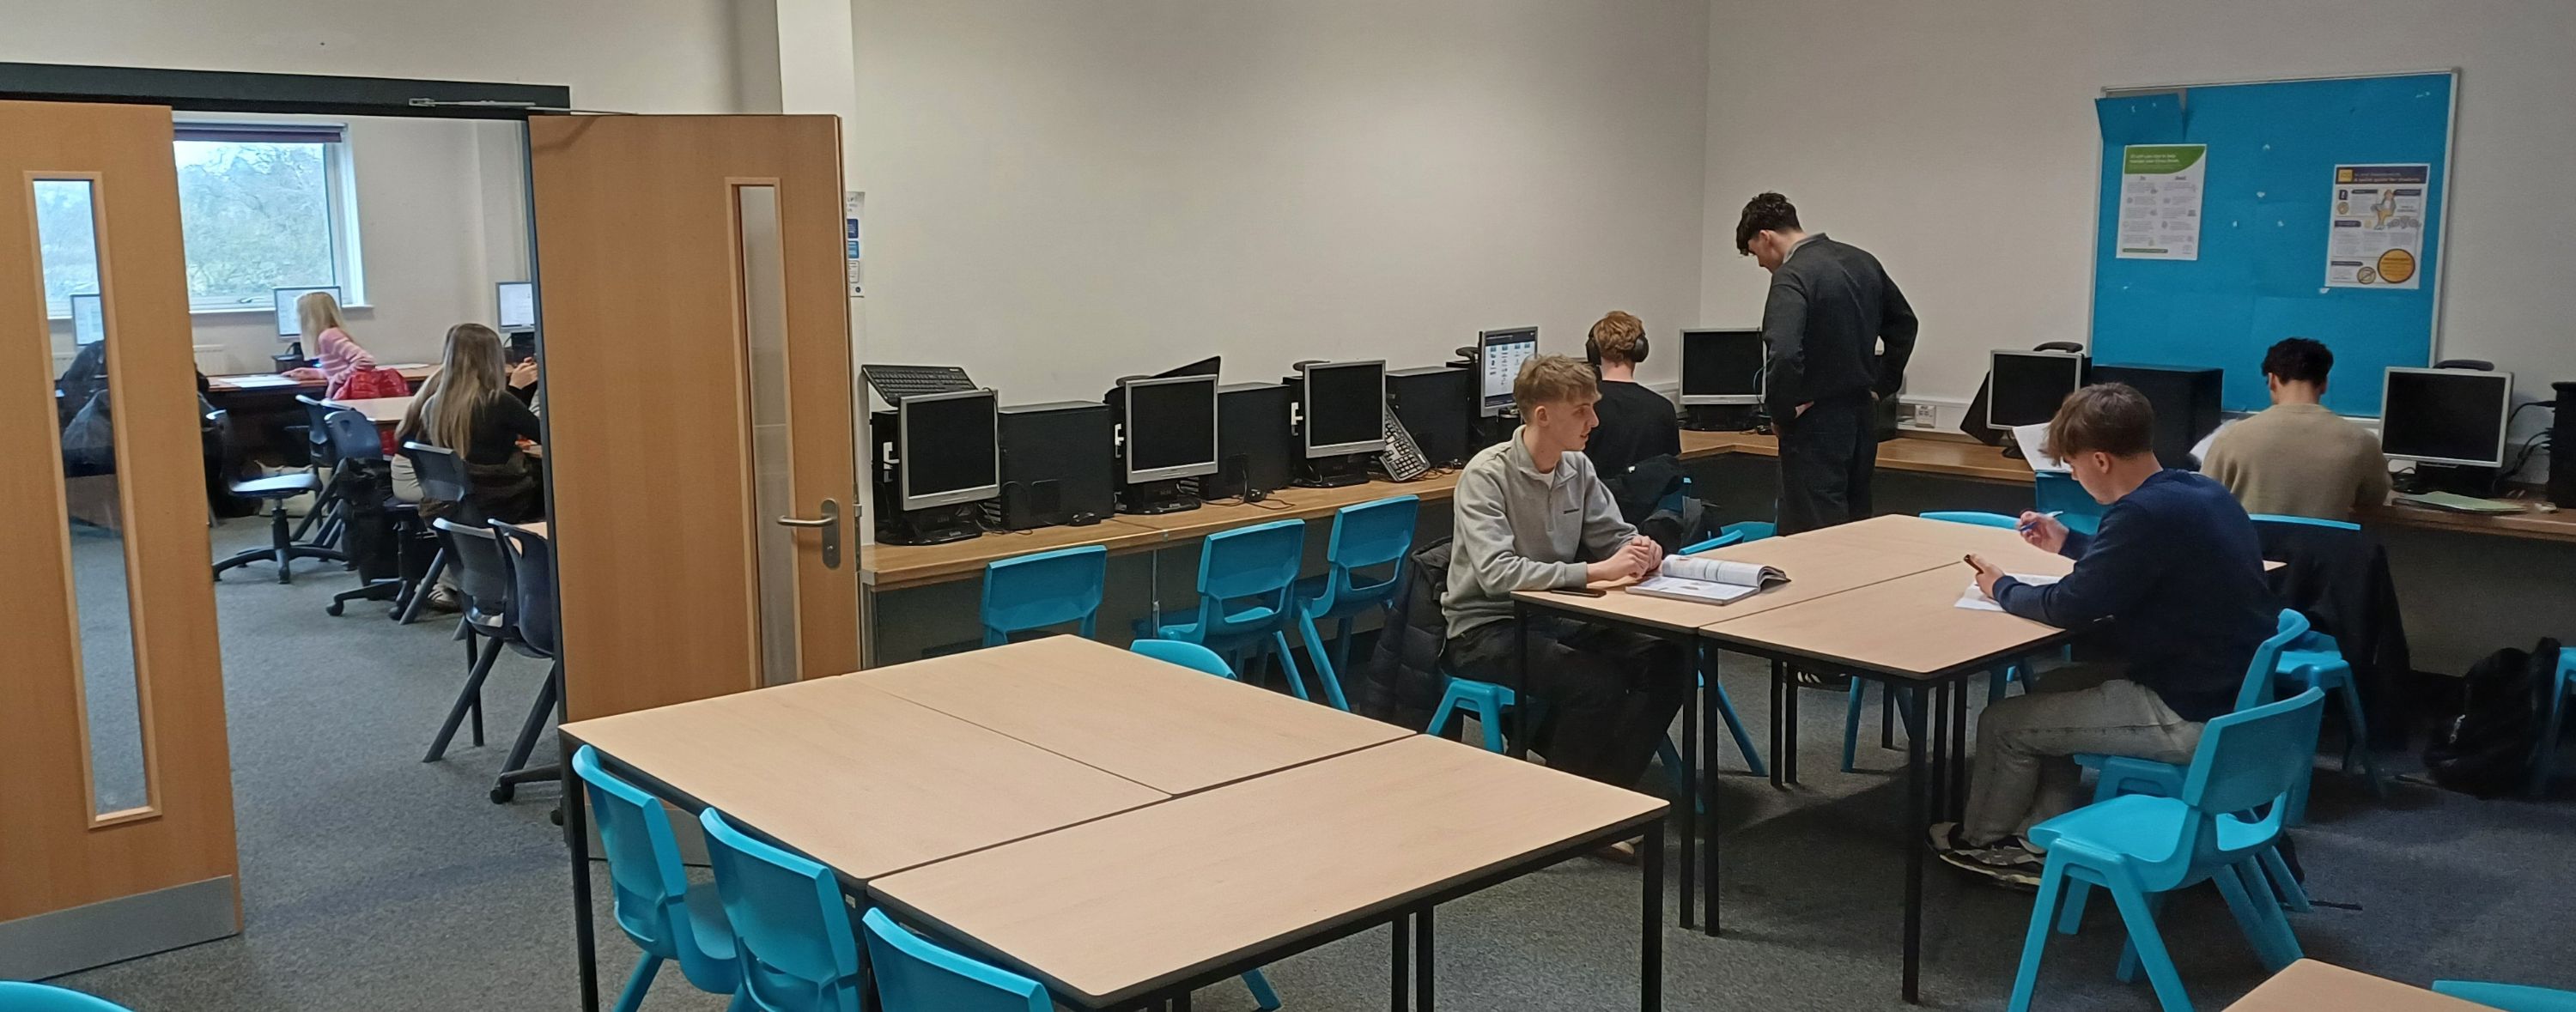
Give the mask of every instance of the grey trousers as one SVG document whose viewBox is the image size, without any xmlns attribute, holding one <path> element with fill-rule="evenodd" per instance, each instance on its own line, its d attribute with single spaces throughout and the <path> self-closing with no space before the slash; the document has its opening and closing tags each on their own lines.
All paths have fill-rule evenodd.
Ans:
<svg viewBox="0 0 2576 1012">
<path fill-rule="evenodd" d="M 2031 826 L 2077 808 L 2080 770 L 2069 756 L 2079 753 L 2119 755 L 2187 765 L 2197 745 L 2204 725 L 2177 716 L 2154 691 L 2122 677 L 2118 668 L 2107 665 L 2078 665 L 2049 671 L 2032 684 L 2030 694 L 2003 699 L 1986 707 L 1979 717 L 1971 783 L 1960 834 L 1969 845 L 1986 845 L 2009 835 L 2024 835 Z"/>
</svg>

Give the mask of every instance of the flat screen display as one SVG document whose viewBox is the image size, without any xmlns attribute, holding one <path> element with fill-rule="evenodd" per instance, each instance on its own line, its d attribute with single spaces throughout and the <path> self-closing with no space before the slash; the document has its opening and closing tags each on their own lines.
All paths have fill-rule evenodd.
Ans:
<svg viewBox="0 0 2576 1012">
<path fill-rule="evenodd" d="M 2453 370 L 2389 368 L 2384 378 L 2382 450 L 2387 456 L 2420 461 L 2496 466 L 2503 464 L 2506 424 L 2513 383 L 2512 373 Z"/>
<path fill-rule="evenodd" d="M 336 303 L 341 301 L 341 289 L 335 285 L 314 287 L 285 287 L 272 289 L 277 322 L 277 334 L 282 338 L 301 337 L 301 329 L 297 303 L 302 296 L 315 292 L 328 292 Z"/>
<path fill-rule="evenodd" d="M 1309 455 L 1372 451 L 1384 448 L 1385 383 L 1383 362 L 1314 364 L 1304 367 L 1304 395 L 1302 404 L 1306 447 Z"/>
<path fill-rule="evenodd" d="M 1992 355 L 1987 425 L 1996 428 L 2046 423 L 2053 419 L 2064 398 L 2083 384 L 2087 356 L 2068 353 L 1995 351 Z"/>
<path fill-rule="evenodd" d="M 1492 416 L 1512 407 L 1514 382 L 1521 367 L 1537 354 L 1538 335 L 1534 327 L 1514 330 L 1484 332 L 1480 337 L 1480 395 L 1483 415 Z"/>
<path fill-rule="evenodd" d="M 1151 481 L 1213 473 L 1216 467 L 1216 393 L 1218 382 L 1214 375 L 1131 381 L 1124 386 L 1127 403 L 1124 430 L 1129 481 Z"/>
<path fill-rule="evenodd" d="M 1693 330 L 1682 332 L 1682 395 L 1684 404 L 1759 403 L 1767 348 L 1759 330 Z"/>
<path fill-rule="evenodd" d="M 898 403 L 907 510 L 978 499 L 997 490 L 996 414 L 998 394 L 987 389 L 960 393 L 916 396 Z"/>
<path fill-rule="evenodd" d="M 504 282 L 496 285 L 498 329 L 504 332 L 536 329 L 535 297 L 532 282 Z"/>
<path fill-rule="evenodd" d="M 75 343 L 83 345 L 99 343 L 105 339 L 102 296 L 97 294 L 77 294 L 69 297 L 69 310 Z"/>
</svg>

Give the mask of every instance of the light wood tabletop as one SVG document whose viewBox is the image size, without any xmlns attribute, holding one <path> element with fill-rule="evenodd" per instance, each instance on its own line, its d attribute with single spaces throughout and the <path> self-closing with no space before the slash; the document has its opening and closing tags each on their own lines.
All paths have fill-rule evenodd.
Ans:
<svg viewBox="0 0 2576 1012">
<path fill-rule="evenodd" d="M 2576 541 L 2576 510 L 2553 510 L 2535 509 L 2518 513 L 2491 515 L 2473 514 L 2392 502 L 2386 505 L 2360 509 L 2352 519 L 2366 526 L 2391 525 L 2557 541 Z M 2532 500 L 2533 507 L 2546 506 L 2545 501 Z"/>
<path fill-rule="evenodd" d="M 1405 737 L 1404 729 L 1261 688 L 1245 685 L 1078 637 L 1056 636 L 909 663 L 850 676 L 876 688 L 1167 793 L 1184 794 Z"/>
<path fill-rule="evenodd" d="M 2298 960 L 2227 1008 L 2231 1012 L 2492 1012 L 2485 1006 L 2311 959 Z"/>
<path fill-rule="evenodd" d="M 1553 610 L 1577 612 L 1622 622 L 1679 632 L 1742 618 L 1957 562 L 1956 556 L 1941 548 L 1906 544 L 1853 543 L 1840 545 L 1800 534 L 1732 545 L 1693 556 L 1756 563 L 1781 568 L 1791 581 L 1723 605 L 1630 594 L 1618 587 L 1597 598 L 1542 591 L 1515 592 L 1516 599 Z"/>
<path fill-rule="evenodd" d="M 540 537 L 550 537 L 550 523 L 544 519 L 515 525 Z"/>
<path fill-rule="evenodd" d="M 1446 887 L 1657 817 L 1667 802 L 1448 741 L 1418 735 L 873 880 L 869 893 L 913 920 L 931 924 L 1098 1007 L 1290 942 L 1383 914 Z"/>
<path fill-rule="evenodd" d="M 1163 800 L 1162 793 L 840 676 L 803 682 L 566 724 L 561 731 L 684 796 L 783 841 L 850 878 L 862 880 Z"/>
<path fill-rule="evenodd" d="M 328 401 L 330 405 L 360 412 L 371 422 L 379 426 L 391 426 L 399 424 L 415 400 L 414 396 L 344 399 Z"/>
<path fill-rule="evenodd" d="M 1792 537 L 1852 546 L 1867 545 L 1906 546 L 1939 551 L 1945 563 L 1958 563 L 1965 554 L 1975 553 L 2009 572 L 2061 576 L 2072 570 L 2072 560 L 2028 544 L 2013 530 L 1891 514 L 1803 533 Z"/>
<path fill-rule="evenodd" d="M 2031 485 L 2034 472 L 2025 459 L 2004 457 L 2001 449 L 1964 439 L 1929 435 L 1906 434 L 1877 444 L 1876 466 L 1878 470 L 1932 474 L 2006 484 Z M 1769 434 L 1731 433 L 1729 451 L 1775 458 L 1779 453 L 1777 437 Z"/>
<path fill-rule="evenodd" d="M 2002 612 L 1956 608 L 1956 601 L 1971 583 L 1971 571 L 1961 562 L 1853 589 L 1814 600 L 1704 627 L 1702 633 L 1718 640 L 1787 648 L 1822 659 L 1895 675 L 1930 676 L 1972 661 L 2033 646 L 2063 634 L 2062 630 Z"/>
</svg>

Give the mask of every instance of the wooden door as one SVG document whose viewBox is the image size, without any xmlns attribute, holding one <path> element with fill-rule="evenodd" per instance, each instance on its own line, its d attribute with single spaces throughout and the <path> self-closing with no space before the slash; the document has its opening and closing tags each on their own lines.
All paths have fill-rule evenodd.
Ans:
<svg viewBox="0 0 2576 1012">
<path fill-rule="evenodd" d="M 857 492 L 838 120 L 828 116 L 548 116 L 530 121 L 530 145 L 552 522 L 558 557 L 567 706 L 574 720 L 739 692 L 770 681 L 837 675 L 859 667 Z"/>
<path fill-rule="evenodd" d="M 240 931 L 237 865 L 219 646 L 209 574 L 208 509 L 169 107 L 0 102 L 0 455 L 10 473 L 0 488 L 0 620 L 8 623 L 0 675 L 0 980 L 56 974 Z M 79 350 L 57 383 L 56 343 Z"/>
</svg>

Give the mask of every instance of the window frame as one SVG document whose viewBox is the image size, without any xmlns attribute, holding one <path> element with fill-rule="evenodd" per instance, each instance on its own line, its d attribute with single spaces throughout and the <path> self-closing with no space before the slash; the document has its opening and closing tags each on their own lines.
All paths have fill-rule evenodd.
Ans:
<svg viewBox="0 0 2576 1012">
<path fill-rule="evenodd" d="M 343 309 L 364 309 L 370 306 L 363 265 L 359 209 L 356 195 L 354 146 L 349 125 L 339 120 L 283 117 L 254 119 L 174 117 L 174 131 L 218 132 L 235 131 L 245 134 L 275 133 L 282 129 L 327 127 L 338 131 L 337 140 L 314 139 L 323 149 L 324 200 L 333 276 L 329 283 L 343 290 Z M 190 297 L 190 316 L 256 315 L 266 317 L 274 314 L 274 306 L 206 301 Z"/>
</svg>

